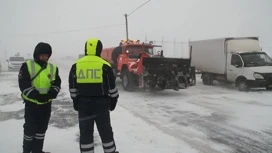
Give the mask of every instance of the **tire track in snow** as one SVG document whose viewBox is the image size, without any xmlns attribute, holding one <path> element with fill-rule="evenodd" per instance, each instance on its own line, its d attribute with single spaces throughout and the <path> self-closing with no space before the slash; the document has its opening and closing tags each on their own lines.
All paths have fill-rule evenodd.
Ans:
<svg viewBox="0 0 272 153">
<path fill-rule="evenodd" d="M 134 100 L 121 105 L 124 107 L 134 113 L 134 115 L 139 117 L 151 124 L 156 126 L 164 132 L 168 134 L 183 140 L 201 152 L 206 153 L 217 153 L 221 152 L 240 153 L 270 153 L 272 150 L 272 139 L 270 131 L 261 132 L 236 126 L 229 123 L 232 118 L 232 114 L 220 105 L 214 102 L 209 103 L 209 101 L 219 100 L 218 97 L 221 97 L 226 100 L 234 100 L 225 98 L 231 96 L 231 92 L 222 91 L 213 93 L 214 97 L 207 95 L 208 90 L 198 93 L 194 93 L 195 97 L 190 97 L 187 92 L 178 94 L 164 91 L 159 95 L 141 92 L 129 93 L 129 96 Z M 201 107 L 207 110 L 214 112 L 209 115 L 205 115 L 179 109 L 178 105 L 166 99 L 178 99 L 182 103 L 186 103 Z M 245 101 L 247 100 L 238 102 L 248 105 L 254 104 L 265 107 L 269 107 L 269 104 L 264 104 L 253 101 Z M 205 136 L 185 129 L 194 129 L 205 134 Z M 152 96 L 155 96 L 155 102 Z M 212 90 L 216 91 L 216 88 Z M 127 95 L 124 100 L 128 97 Z M 236 95 L 237 91 L 235 91 Z"/>
</svg>

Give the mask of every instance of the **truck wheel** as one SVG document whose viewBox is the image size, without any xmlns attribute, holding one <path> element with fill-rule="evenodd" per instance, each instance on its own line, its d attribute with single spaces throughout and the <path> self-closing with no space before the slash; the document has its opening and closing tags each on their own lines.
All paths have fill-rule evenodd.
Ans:
<svg viewBox="0 0 272 153">
<path fill-rule="evenodd" d="M 158 86 L 160 90 L 164 90 L 166 86 L 166 81 L 160 81 L 157 83 L 157 87 Z"/>
<path fill-rule="evenodd" d="M 156 87 L 157 83 L 157 76 L 148 76 L 148 78 L 147 76 L 145 80 L 144 78 L 144 84 L 147 84 L 145 86 L 147 87 L 144 87 L 148 90 L 152 90 Z"/>
<path fill-rule="evenodd" d="M 133 91 L 135 88 L 135 81 L 134 83 L 135 77 L 134 79 L 132 72 L 131 74 L 128 70 L 124 70 L 123 72 L 122 81 L 122 85 L 124 90 L 127 91 Z"/>
<path fill-rule="evenodd" d="M 240 80 L 237 82 L 237 86 L 240 92 L 241 91 L 248 91 L 249 89 L 249 87 L 245 79 L 241 79 L 243 80 Z"/>
<path fill-rule="evenodd" d="M 272 87 L 266 86 L 266 88 L 265 86 L 266 90 L 272 90 Z"/>
<path fill-rule="evenodd" d="M 204 85 L 212 85 L 213 84 L 213 80 L 211 76 L 207 74 L 206 74 L 202 76 L 202 81 Z"/>
</svg>

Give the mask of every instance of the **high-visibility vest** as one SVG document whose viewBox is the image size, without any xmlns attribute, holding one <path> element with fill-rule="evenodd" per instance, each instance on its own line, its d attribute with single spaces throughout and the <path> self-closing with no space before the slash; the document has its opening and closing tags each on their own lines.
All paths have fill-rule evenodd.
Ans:
<svg viewBox="0 0 272 153">
<path fill-rule="evenodd" d="M 32 99 L 27 96 L 35 89 L 38 90 L 40 94 L 47 94 L 51 86 L 51 84 L 54 80 L 55 81 L 57 66 L 48 62 L 46 68 L 40 72 L 37 77 L 35 77 L 41 68 L 41 66 L 34 61 L 32 60 L 28 60 L 30 61 L 26 61 L 27 66 L 29 74 L 30 74 L 30 79 L 34 78 L 31 83 L 32 85 L 30 88 L 26 89 L 22 92 L 22 96 L 25 100 L 38 104 L 44 104 L 48 103 L 52 101 L 52 99 L 46 102 L 41 102 L 35 99 Z"/>
<path fill-rule="evenodd" d="M 90 56 L 85 56 L 77 61 L 76 64 L 76 82 L 79 83 L 103 83 L 103 65 L 105 64 L 111 67 L 109 63 L 101 58 L 97 56 L 96 56 L 88 55 Z"/>
</svg>

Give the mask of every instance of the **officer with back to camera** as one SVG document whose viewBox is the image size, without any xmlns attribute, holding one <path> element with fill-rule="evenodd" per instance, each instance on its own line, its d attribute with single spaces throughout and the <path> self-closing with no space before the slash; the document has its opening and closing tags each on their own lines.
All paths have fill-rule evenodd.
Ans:
<svg viewBox="0 0 272 153">
<path fill-rule="evenodd" d="M 100 57 L 101 52 L 103 47 L 102 43 L 99 39 L 91 38 L 86 41 L 85 46 L 85 56 L 76 61 L 72 66 L 69 77 L 69 86 L 71 97 L 73 101 L 74 110 L 78 111 L 80 134 L 80 147 L 81 153 L 94 153 L 94 142 L 93 138 L 94 126 L 94 122 L 95 122 L 100 136 L 102 140 L 102 145 L 105 153 L 118 153 L 113 136 L 113 133 L 110 120 L 110 115 L 109 110 L 112 111 L 114 110 L 119 96 L 118 90 L 115 84 L 115 77 L 111 65 L 106 61 Z"/>
</svg>

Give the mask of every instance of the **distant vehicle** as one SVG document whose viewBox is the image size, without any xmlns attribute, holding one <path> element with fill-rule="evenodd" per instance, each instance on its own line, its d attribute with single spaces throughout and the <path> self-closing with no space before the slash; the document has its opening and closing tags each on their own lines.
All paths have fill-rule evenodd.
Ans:
<svg viewBox="0 0 272 153">
<path fill-rule="evenodd" d="M 32 60 L 34 59 L 31 58 L 25 58 L 25 61 Z"/>
<path fill-rule="evenodd" d="M 197 74 L 201 74 L 201 71 L 196 69 L 195 72 Z"/>
<path fill-rule="evenodd" d="M 20 70 L 22 63 L 26 62 L 25 61 L 24 57 L 18 56 L 13 56 L 8 59 L 10 60 L 7 60 L 8 64 L 8 71 L 16 71 Z"/>
<path fill-rule="evenodd" d="M 78 60 L 79 59 L 85 56 L 84 54 L 79 54 L 78 56 Z"/>
<path fill-rule="evenodd" d="M 198 70 L 202 72 L 202 76 L 201 77 L 204 85 L 212 85 L 214 80 L 229 83 L 233 83 L 237 86 L 240 91 L 246 91 L 251 88 L 258 87 L 264 87 L 269 90 L 272 89 L 272 59 L 264 52 L 262 50 L 260 46 L 258 37 L 238 37 L 234 38 L 221 38 L 209 40 L 191 41 L 190 45 L 192 52 L 192 63 L 196 68 Z"/>
</svg>

